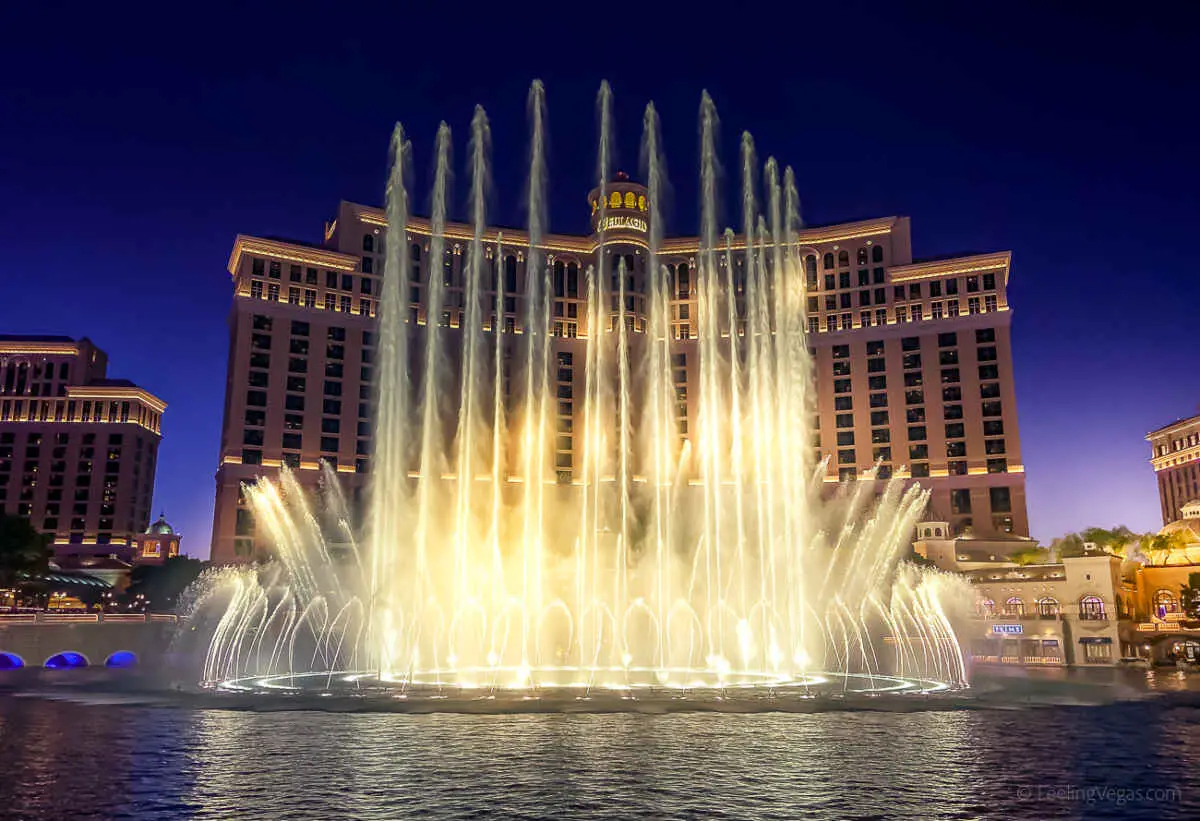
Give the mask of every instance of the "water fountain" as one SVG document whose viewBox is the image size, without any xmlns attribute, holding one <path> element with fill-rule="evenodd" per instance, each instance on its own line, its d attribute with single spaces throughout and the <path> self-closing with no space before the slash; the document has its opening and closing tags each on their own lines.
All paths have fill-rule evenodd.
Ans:
<svg viewBox="0 0 1200 821">
<path fill-rule="evenodd" d="M 604 693 L 626 698 L 770 697 L 929 691 L 966 684 L 962 656 L 944 604 L 950 578 L 901 562 L 928 493 L 895 480 L 854 482 L 832 499 L 821 498 L 825 466 L 809 455 L 815 390 L 806 327 L 799 207 L 793 173 L 769 158 L 761 172 L 750 135 L 741 140 L 742 234 L 720 233 L 716 109 L 706 93 L 700 108 L 700 249 L 695 259 L 696 422 L 687 438 L 677 431 L 671 272 L 659 264 L 665 173 L 657 113 L 646 106 L 641 156 L 648 203 L 643 325 L 628 316 L 626 259 L 606 252 L 613 132 L 610 89 L 604 84 L 599 94 L 598 251 L 585 273 L 586 313 L 574 350 L 584 354 L 583 404 L 572 431 L 582 457 L 565 476 L 554 467 L 556 339 L 551 335 L 552 262 L 543 243 L 546 221 L 545 97 L 540 81 L 528 95 L 531 132 L 524 306 L 519 327 L 502 327 L 504 287 L 494 286 L 502 250 L 485 242 L 490 160 L 489 119 L 477 108 L 471 124 L 469 156 L 471 237 L 466 243 L 461 322 L 456 330 L 439 322 L 446 296 L 440 264 L 428 265 L 425 323 L 411 322 L 402 292 L 411 275 L 406 242 L 389 240 L 380 306 L 373 489 L 363 538 L 354 532 L 333 471 L 327 471 L 322 499 L 311 500 L 290 472 L 246 488 L 258 522 L 271 535 L 277 559 L 267 566 L 220 570 L 205 580 L 194 619 L 212 631 L 202 674 L 206 685 L 231 693 L 349 693 L 410 699 L 590 699 Z M 388 238 L 404 238 L 409 214 L 410 145 L 397 125 L 387 190 Z M 451 135 L 445 123 L 438 129 L 428 257 L 436 262 L 445 254 Z M 340 548 L 330 547 L 328 520 L 341 523 Z M 410 349 L 423 365 L 416 378 L 409 373 Z"/>
</svg>

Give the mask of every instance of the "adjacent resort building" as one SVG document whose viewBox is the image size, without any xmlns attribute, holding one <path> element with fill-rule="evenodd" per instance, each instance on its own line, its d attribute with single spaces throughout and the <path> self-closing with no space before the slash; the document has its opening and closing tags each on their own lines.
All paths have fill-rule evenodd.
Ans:
<svg viewBox="0 0 1200 821">
<path fill-rule="evenodd" d="M 1152 448 L 1151 463 L 1157 475 L 1165 526 L 1146 545 L 1129 545 L 1115 554 L 1087 544 L 1081 556 L 1057 557 L 1044 550 L 1040 557 L 1035 541 L 1006 535 L 955 535 L 947 522 L 928 521 L 919 524 L 915 551 L 944 570 L 965 574 L 976 590 L 976 620 L 964 640 L 975 662 L 1028 665 L 1110 665 L 1125 661 L 1200 663 L 1200 623 L 1183 610 L 1183 589 L 1200 585 L 1200 487 L 1197 483 L 1197 459 L 1200 455 L 1200 417 L 1190 417 L 1148 434 Z"/>
<path fill-rule="evenodd" d="M 52 536 L 56 563 L 115 556 L 128 565 L 141 550 L 139 546 L 149 521 L 165 402 L 131 381 L 107 377 L 107 354 L 86 338 L 0 335 L 0 512 L 28 518 L 34 527 Z"/>
<path fill-rule="evenodd" d="M 955 534 L 1028 535 L 1024 473 L 1017 422 L 1007 289 L 1011 260 L 1007 251 L 925 261 L 914 259 L 908 217 L 888 217 L 801 230 L 810 347 L 817 367 L 818 403 L 812 449 L 828 461 L 826 483 L 856 481 L 879 464 L 879 475 L 921 482 L 933 491 L 930 514 Z M 305 485 L 335 474 L 352 505 L 361 498 L 370 470 L 375 318 L 387 243 L 399 241 L 412 266 L 405 288 L 412 323 L 459 328 L 464 319 L 463 268 L 472 226 L 452 223 L 447 226 L 444 259 L 431 260 L 429 222 L 411 217 L 405 238 L 386 237 L 386 218 L 380 209 L 343 202 L 320 244 L 238 235 L 227 266 L 233 285 L 227 386 L 218 469 L 212 555 L 215 562 L 248 562 L 270 549 L 240 491 L 241 484 L 289 465 Z M 585 272 L 601 252 L 625 263 L 626 323 L 635 336 L 647 331 L 648 218 L 646 189 L 622 175 L 608 187 L 612 199 L 605 211 L 591 194 L 592 235 L 545 235 L 541 245 L 554 276 L 550 303 L 559 402 L 555 462 L 559 481 L 570 481 L 576 465 L 573 391 L 584 385 L 583 343 L 588 334 Z M 696 237 L 666 238 L 654 263 L 670 270 L 672 352 L 680 434 L 689 437 L 697 415 Z M 489 306 L 503 305 L 503 316 L 485 310 L 484 325 L 503 334 L 521 334 L 528 236 L 519 230 L 489 229 L 485 236 L 491 274 Z M 428 316 L 425 301 L 431 270 L 444 282 L 447 300 L 439 317 Z"/>
</svg>

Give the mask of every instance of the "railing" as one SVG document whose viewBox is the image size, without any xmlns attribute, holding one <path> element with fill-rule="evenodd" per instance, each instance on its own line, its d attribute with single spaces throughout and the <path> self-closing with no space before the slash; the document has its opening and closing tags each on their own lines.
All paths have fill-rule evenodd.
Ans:
<svg viewBox="0 0 1200 821">
<path fill-rule="evenodd" d="M 137 613 L 63 613 L 40 612 L 36 613 L 16 613 L 0 614 L 0 625 L 13 624 L 56 624 L 91 623 L 175 623 L 178 617 L 173 614 Z"/>
</svg>

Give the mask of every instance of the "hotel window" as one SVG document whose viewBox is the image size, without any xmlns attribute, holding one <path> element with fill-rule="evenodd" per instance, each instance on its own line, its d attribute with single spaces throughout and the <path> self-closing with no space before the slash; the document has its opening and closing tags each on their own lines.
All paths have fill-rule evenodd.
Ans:
<svg viewBox="0 0 1200 821">
<path fill-rule="evenodd" d="M 826 330 L 832 332 L 837 330 L 837 320 L 836 316 L 829 316 L 826 320 Z"/>
<path fill-rule="evenodd" d="M 849 431 L 838 431 L 836 435 L 836 439 L 838 446 L 853 446 L 855 443 L 855 436 L 853 430 Z"/>
<path fill-rule="evenodd" d="M 947 307 L 947 315 L 950 317 L 955 317 L 959 315 L 959 304 L 957 300 L 951 300 L 946 303 Z"/>
<path fill-rule="evenodd" d="M 985 440 L 985 453 L 988 455 L 1000 455 L 1006 453 L 1005 441 L 1002 437 L 1001 439 L 991 439 Z"/>
<path fill-rule="evenodd" d="M 286 382 L 286 390 L 290 392 L 303 393 L 306 389 L 306 377 L 300 376 L 288 376 Z"/>
<path fill-rule="evenodd" d="M 994 273 L 985 273 L 983 276 L 983 286 L 984 290 L 996 290 L 996 278 Z"/>
<path fill-rule="evenodd" d="M 850 330 L 852 327 L 852 314 L 846 313 L 841 315 L 841 326 L 842 330 Z"/>
<path fill-rule="evenodd" d="M 823 257 L 823 269 L 829 270 L 834 268 L 834 255 L 831 253 L 826 253 Z"/>
<path fill-rule="evenodd" d="M 245 413 L 245 424 L 253 426 L 265 426 L 265 412 L 260 410 L 252 410 L 248 409 Z"/>
<path fill-rule="evenodd" d="M 922 441 L 927 439 L 927 429 L 922 425 L 916 426 L 909 426 L 907 432 L 907 438 L 911 441 Z M 923 420 L 923 409 L 922 409 L 921 416 Z M 910 413 L 910 417 L 909 421 L 913 421 Z"/>
<path fill-rule="evenodd" d="M 912 321 L 917 322 L 921 321 L 923 317 L 922 305 L 914 305 L 911 307 L 912 317 Z"/>
<path fill-rule="evenodd" d="M 970 514 L 972 510 L 971 498 L 969 489 L 952 489 L 950 493 L 951 512 L 956 515 L 963 514 Z"/>
<path fill-rule="evenodd" d="M 830 294 L 825 296 L 825 304 L 824 306 L 826 310 L 837 310 L 837 300 L 836 295 Z"/>
<path fill-rule="evenodd" d="M 943 318 L 943 304 L 940 302 L 936 302 L 931 305 L 931 318 L 936 320 Z"/>
<path fill-rule="evenodd" d="M 860 314 L 860 325 L 863 327 L 870 327 L 872 323 L 871 322 L 871 311 L 862 311 Z"/>
<path fill-rule="evenodd" d="M 905 307 L 898 307 L 895 309 L 896 315 L 896 321 L 901 324 L 906 323 L 908 319 L 907 311 Z"/>
<path fill-rule="evenodd" d="M 970 297 L 968 300 L 968 311 L 969 315 L 978 315 L 981 311 L 980 301 L 978 297 Z"/>
<path fill-rule="evenodd" d="M 871 306 L 871 292 L 868 290 L 861 290 L 858 297 L 860 307 Z"/>
<path fill-rule="evenodd" d="M 248 381 L 251 386 L 258 387 L 267 387 L 268 375 L 265 371 L 250 371 Z"/>
<path fill-rule="evenodd" d="M 966 277 L 966 289 L 968 293 L 979 292 L 979 277 L 974 275 Z"/>
<path fill-rule="evenodd" d="M 855 468 L 840 468 L 838 471 L 838 482 L 856 481 L 857 477 L 857 473 Z"/>
<path fill-rule="evenodd" d="M 987 470 L 988 474 L 1007 473 L 1007 460 L 1003 458 L 987 459 Z"/>
<path fill-rule="evenodd" d="M 350 296 L 340 296 L 340 311 L 344 313 L 351 313 L 351 307 L 352 301 Z"/>
<path fill-rule="evenodd" d="M 924 401 L 923 391 L 919 390 L 909 390 L 905 392 L 905 400 L 908 405 L 922 404 Z"/>
<path fill-rule="evenodd" d="M 267 397 L 265 392 L 261 391 L 248 391 L 246 397 L 246 405 L 254 407 L 266 407 L 267 403 Z"/>
<path fill-rule="evenodd" d="M 887 407 L 888 402 L 887 393 L 871 393 L 869 396 L 869 407 L 876 408 Z"/>
<path fill-rule="evenodd" d="M 268 286 L 268 300 L 274 302 L 278 302 L 280 295 L 280 284 L 273 283 Z"/>
<path fill-rule="evenodd" d="M 817 286 L 817 263 L 815 255 L 809 255 L 805 257 L 806 280 L 806 287 L 814 290 Z"/>
<path fill-rule="evenodd" d="M 1093 595 L 1081 597 L 1079 605 L 1079 615 L 1082 620 L 1107 620 L 1105 605 L 1102 599 Z M 1088 645 L 1089 651 L 1092 646 L 1103 646 L 1107 649 L 1108 645 Z"/>
<path fill-rule="evenodd" d="M 960 422 L 958 423 L 945 424 L 945 434 L 947 439 L 959 438 L 963 438 L 965 434 L 964 424 Z"/>
<path fill-rule="evenodd" d="M 966 444 L 962 441 L 955 441 L 946 443 L 946 455 L 950 458 L 964 458 L 966 455 Z"/>
<path fill-rule="evenodd" d="M 877 376 L 870 376 L 868 380 L 868 388 L 873 391 L 878 390 L 886 390 L 887 386 L 886 375 L 879 375 Z"/>
<path fill-rule="evenodd" d="M 873 444 L 885 444 L 890 443 L 890 430 L 886 428 L 876 429 L 871 431 L 871 440 Z"/>
<path fill-rule="evenodd" d="M 824 286 L 825 290 L 834 290 L 835 288 L 836 279 L 834 274 L 826 274 L 824 277 Z"/>
<path fill-rule="evenodd" d="M 262 461 L 262 451 L 255 449 L 242 449 L 242 464 L 251 465 L 261 465 Z"/>
<path fill-rule="evenodd" d="M 885 280 L 885 275 L 884 268 L 880 267 L 876 267 L 872 269 L 872 279 L 874 284 L 882 284 Z"/>
<path fill-rule="evenodd" d="M 894 289 L 894 300 L 905 300 L 905 290 L 903 285 L 895 285 L 893 291 Z"/>
<path fill-rule="evenodd" d="M 290 353 L 299 356 L 307 356 L 309 352 L 309 340 L 306 338 L 292 338 L 290 341 Z M 304 334 L 307 336 L 307 329 Z"/>
<path fill-rule="evenodd" d="M 320 449 L 322 452 L 335 453 L 339 450 L 339 439 L 336 437 L 320 437 Z"/>
<path fill-rule="evenodd" d="M 368 274 L 373 273 L 373 258 L 369 256 L 363 256 L 361 263 L 361 271 Z"/>
<path fill-rule="evenodd" d="M 983 423 L 984 436 L 1002 436 L 1004 433 L 1003 424 L 1003 420 L 998 419 L 986 420 Z"/>
<path fill-rule="evenodd" d="M 910 475 L 914 478 L 925 478 L 929 477 L 929 464 L 926 462 L 919 462 L 911 464 L 910 468 Z"/>
<path fill-rule="evenodd" d="M 961 401 L 961 386 L 948 386 L 943 388 L 942 394 L 943 402 L 957 402 Z"/>
<path fill-rule="evenodd" d="M 980 386 L 980 394 L 982 399 L 992 399 L 999 398 L 1000 392 L 998 383 L 987 383 Z"/>
<path fill-rule="evenodd" d="M 891 461 L 892 456 L 890 447 L 873 447 L 873 461 Z M 889 478 L 887 477 L 878 477 L 881 478 Z"/>
<path fill-rule="evenodd" d="M 334 289 L 338 288 L 339 281 L 337 272 L 326 270 L 325 275 L 325 288 Z"/>
<path fill-rule="evenodd" d="M 1020 618 L 1024 616 L 1024 601 L 1019 597 L 1014 596 L 1007 599 L 1004 609 L 1004 615 L 1008 617 Z"/>
<path fill-rule="evenodd" d="M 950 349 L 952 350 L 941 350 L 939 353 L 939 364 L 945 366 L 959 364 L 958 350 Z M 948 334 L 939 334 L 939 346 L 954 345 L 956 334 L 952 333 Z M 945 341 L 945 337 L 950 337 L 949 341 Z"/>
<path fill-rule="evenodd" d="M 994 417 L 1002 415 L 1002 405 L 1000 401 L 987 401 L 982 403 L 982 415 L 985 417 Z"/>
<path fill-rule="evenodd" d="M 911 444 L 909 447 L 909 458 L 913 460 L 924 460 L 928 459 L 928 444 Z"/>
<path fill-rule="evenodd" d="M 254 258 L 252 261 L 252 274 L 255 276 L 263 276 L 265 272 L 265 261 L 260 258 Z"/>
<path fill-rule="evenodd" d="M 960 381 L 960 373 L 958 368 L 948 368 L 941 371 L 941 380 L 943 384 L 956 383 Z"/>
<path fill-rule="evenodd" d="M 360 299 L 358 304 L 359 308 L 359 314 L 363 316 L 368 316 L 372 315 L 372 300 L 368 299 Z"/>
<path fill-rule="evenodd" d="M 903 353 L 902 362 L 903 368 L 907 370 L 912 369 L 919 369 L 922 363 L 921 358 L 921 354 L 918 352 Z"/>
<path fill-rule="evenodd" d="M 251 283 L 251 298 L 258 299 L 264 299 L 264 282 L 257 280 L 253 280 Z"/>
<path fill-rule="evenodd" d="M 853 414 L 837 414 L 835 417 L 835 426 L 838 428 L 854 428 L 854 423 Z"/>
<path fill-rule="evenodd" d="M 942 285 L 941 281 L 933 281 L 929 283 L 930 292 L 930 296 L 934 298 L 942 297 Z"/>
<path fill-rule="evenodd" d="M 998 307 L 997 302 L 997 297 L 994 295 L 985 295 L 984 302 L 985 311 L 990 313 L 997 311 Z"/>
<path fill-rule="evenodd" d="M 305 269 L 305 284 L 314 285 L 318 284 L 318 270 L 310 267 Z"/>
<path fill-rule="evenodd" d="M 271 261 L 269 265 L 269 277 L 273 279 L 279 279 L 281 275 L 281 263 L 278 261 Z"/>
<path fill-rule="evenodd" d="M 807 300 L 807 310 L 810 314 L 818 312 L 818 299 L 814 296 L 809 296 Z M 562 303 L 556 303 L 556 311 L 560 309 Z M 557 316 L 561 316 L 561 313 L 556 313 Z"/>
<path fill-rule="evenodd" d="M 852 396 L 836 396 L 834 400 L 834 407 L 836 411 L 847 411 L 852 410 L 853 407 Z"/>
<path fill-rule="evenodd" d="M 852 307 L 852 294 L 847 292 L 839 295 L 840 308 L 847 309 Z"/>
<path fill-rule="evenodd" d="M 868 261 L 868 252 L 866 247 L 860 247 L 857 251 L 856 257 L 858 265 L 866 265 Z"/>
<path fill-rule="evenodd" d="M 866 343 L 867 356 L 883 356 L 885 349 L 885 343 L 881 340 L 871 340 Z"/>
<path fill-rule="evenodd" d="M 302 281 L 302 268 L 298 265 L 291 265 L 289 273 L 289 281 L 298 283 Z"/>
<path fill-rule="evenodd" d="M 960 404 L 946 404 L 943 409 L 943 417 L 947 420 L 955 420 L 963 418 L 963 406 Z"/>
<path fill-rule="evenodd" d="M 946 291 L 946 295 L 954 295 L 958 294 L 958 279 L 949 279 L 945 281 Z"/>
<path fill-rule="evenodd" d="M 324 300 L 324 309 L 328 311 L 335 311 L 337 302 L 335 294 L 326 294 Z"/>
<path fill-rule="evenodd" d="M 923 374 L 919 371 L 911 371 L 903 374 L 903 378 L 905 387 L 921 387 L 923 384 Z"/>
<path fill-rule="evenodd" d="M 243 433 L 243 445 L 259 446 L 263 446 L 263 431 L 247 429 Z"/>
<path fill-rule="evenodd" d="M 301 395 L 290 394 L 285 396 L 285 409 L 291 411 L 304 411 L 305 407 L 305 397 Z"/>
<path fill-rule="evenodd" d="M 856 455 L 855 450 L 852 449 L 838 450 L 838 464 L 854 464 L 856 461 Z"/>
<path fill-rule="evenodd" d="M 982 380 L 993 380 L 998 378 L 998 366 L 994 364 L 979 365 L 979 378 Z"/>
<path fill-rule="evenodd" d="M 887 324 L 887 309 L 876 309 L 875 314 L 875 325 L 882 326 Z"/>
<path fill-rule="evenodd" d="M 838 254 L 838 266 L 841 267 L 849 266 L 850 262 L 849 254 L 847 250 L 841 250 Z"/>
<path fill-rule="evenodd" d="M 301 289 L 294 287 L 290 287 L 288 293 L 288 303 L 292 305 L 299 305 L 301 298 Z"/>
<path fill-rule="evenodd" d="M 884 425 L 889 424 L 889 415 L 888 411 L 884 410 L 882 411 L 872 411 L 870 415 L 870 421 L 873 426 Z"/>
<path fill-rule="evenodd" d="M 883 262 L 883 248 L 879 245 L 873 245 L 871 249 L 871 256 L 872 262 L 880 263 Z"/>
<path fill-rule="evenodd" d="M 851 288 L 851 281 L 850 272 L 846 271 L 838 274 L 838 287 L 842 289 Z"/>
<path fill-rule="evenodd" d="M 870 285 L 870 275 L 868 270 L 866 268 L 858 270 L 857 283 L 859 287 L 864 287 Z"/>
<path fill-rule="evenodd" d="M 874 301 L 877 305 L 886 303 L 886 290 L 883 288 L 876 288 L 874 291 Z"/>
<path fill-rule="evenodd" d="M 852 382 L 850 379 L 836 379 L 834 382 L 834 393 L 847 393 L 851 392 L 852 388 L 851 386 Z"/>
<path fill-rule="evenodd" d="M 310 289 L 305 289 L 304 294 L 304 306 L 310 308 L 315 307 L 316 303 L 317 291 Z"/>
<path fill-rule="evenodd" d="M 810 316 L 808 319 L 808 331 L 811 333 L 815 333 L 819 332 L 820 321 L 818 317 L 814 317 Z M 556 329 L 558 329 L 561 323 L 556 323 Z"/>
<path fill-rule="evenodd" d="M 1051 597 L 1043 597 L 1038 599 L 1036 603 L 1037 609 L 1037 615 L 1042 618 L 1047 618 L 1057 616 L 1060 611 L 1059 604 L 1057 600 Z"/>
</svg>

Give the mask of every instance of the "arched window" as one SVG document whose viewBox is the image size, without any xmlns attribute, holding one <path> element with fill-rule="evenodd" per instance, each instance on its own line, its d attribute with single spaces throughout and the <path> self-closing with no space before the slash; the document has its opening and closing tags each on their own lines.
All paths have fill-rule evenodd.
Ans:
<svg viewBox="0 0 1200 821">
<path fill-rule="evenodd" d="M 1057 616 L 1060 610 L 1059 604 L 1056 599 L 1047 596 L 1037 599 L 1037 612 L 1039 617 L 1046 618 Z"/>
<path fill-rule="evenodd" d="M 513 254 L 505 257 L 504 263 L 505 279 L 504 289 L 511 293 L 515 293 L 517 289 L 517 259 Z"/>
<path fill-rule="evenodd" d="M 578 263 L 572 261 L 567 265 L 566 280 L 566 294 L 568 298 L 577 298 L 578 294 Z"/>
<path fill-rule="evenodd" d="M 24 661 L 21 657 L 15 654 L 7 652 L 0 652 L 0 670 L 15 669 L 21 668 L 25 666 Z"/>
<path fill-rule="evenodd" d="M 817 272 L 817 259 L 815 255 L 810 254 L 805 257 L 805 269 L 808 274 L 815 276 Z"/>
<path fill-rule="evenodd" d="M 1105 604 L 1101 598 L 1093 595 L 1081 597 L 1079 604 L 1079 615 L 1082 620 L 1106 620 Z"/>
<path fill-rule="evenodd" d="M 831 253 L 826 253 L 823 257 L 823 269 L 828 270 L 835 268 L 834 255 Z"/>
<path fill-rule="evenodd" d="M 1153 601 L 1155 614 L 1160 618 L 1164 617 L 1166 614 L 1179 612 L 1179 602 L 1169 589 L 1161 588 L 1154 595 Z"/>
<path fill-rule="evenodd" d="M 366 252 L 373 252 L 374 248 L 374 242 L 372 234 L 364 234 L 362 242 L 362 250 Z"/>
<path fill-rule="evenodd" d="M 676 274 L 677 292 L 678 299 L 687 299 L 690 295 L 690 288 L 689 267 L 687 263 L 679 263 Z"/>
<path fill-rule="evenodd" d="M 849 265 L 849 254 L 847 250 L 841 250 L 838 255 L 838 267 L 844 267 Z"/>
<path fill-rule="evenodd" d="M 137 666 L 138 662 L 137 656 L 133 652 L 127 651 L 118 651 L 109 656 L 105 662 L 105 667 L 112 668 L 128 668 Z"/>
<path fill-rule="evenodd" d="M 871 249 L 872 261 L 876 263 L 883 263 L 883 247 L 875 244 Z"/>
<path fill-rule="evenodd" d="M 421 246 L 417 243 L 411 243 L 411 261 L 419 263 L 421 259 Z"/>
<path fill-rule="evenodd" d="M 857 265 L 866 265 L 868 262 L 868 252 L 866 247 L 860 247 L 857 252 Z"/>
<path fill-rule="evenodd" d="M 989 618 L 993 616 L 995 611 L 995 602 L 989 598 L 978 601 L 977 608 L 980 615 L 985 618 Z"/>
<path fill-rule="evenodd" d="M 631 209 L 636 207 L 637 201 L 636 195 L 631 190 L 624 195 L 624 206 Z"/>
<path fill-rule="evenodd" d="M 1019 597 L 1014 596 L 1009 598 L 1005 604 L 1004 612 L 1005 616 L 1020 617 L 1024 616 L 1024 605 L 1023 600 Z"/>
<path fill-rule="evenodd" d="M 561 260 L 555 260 L 553 267 L 553 280 L 554 296 L 560 298 L 564 296 L 565 292 L 565 266 Z"/>
</svg>

